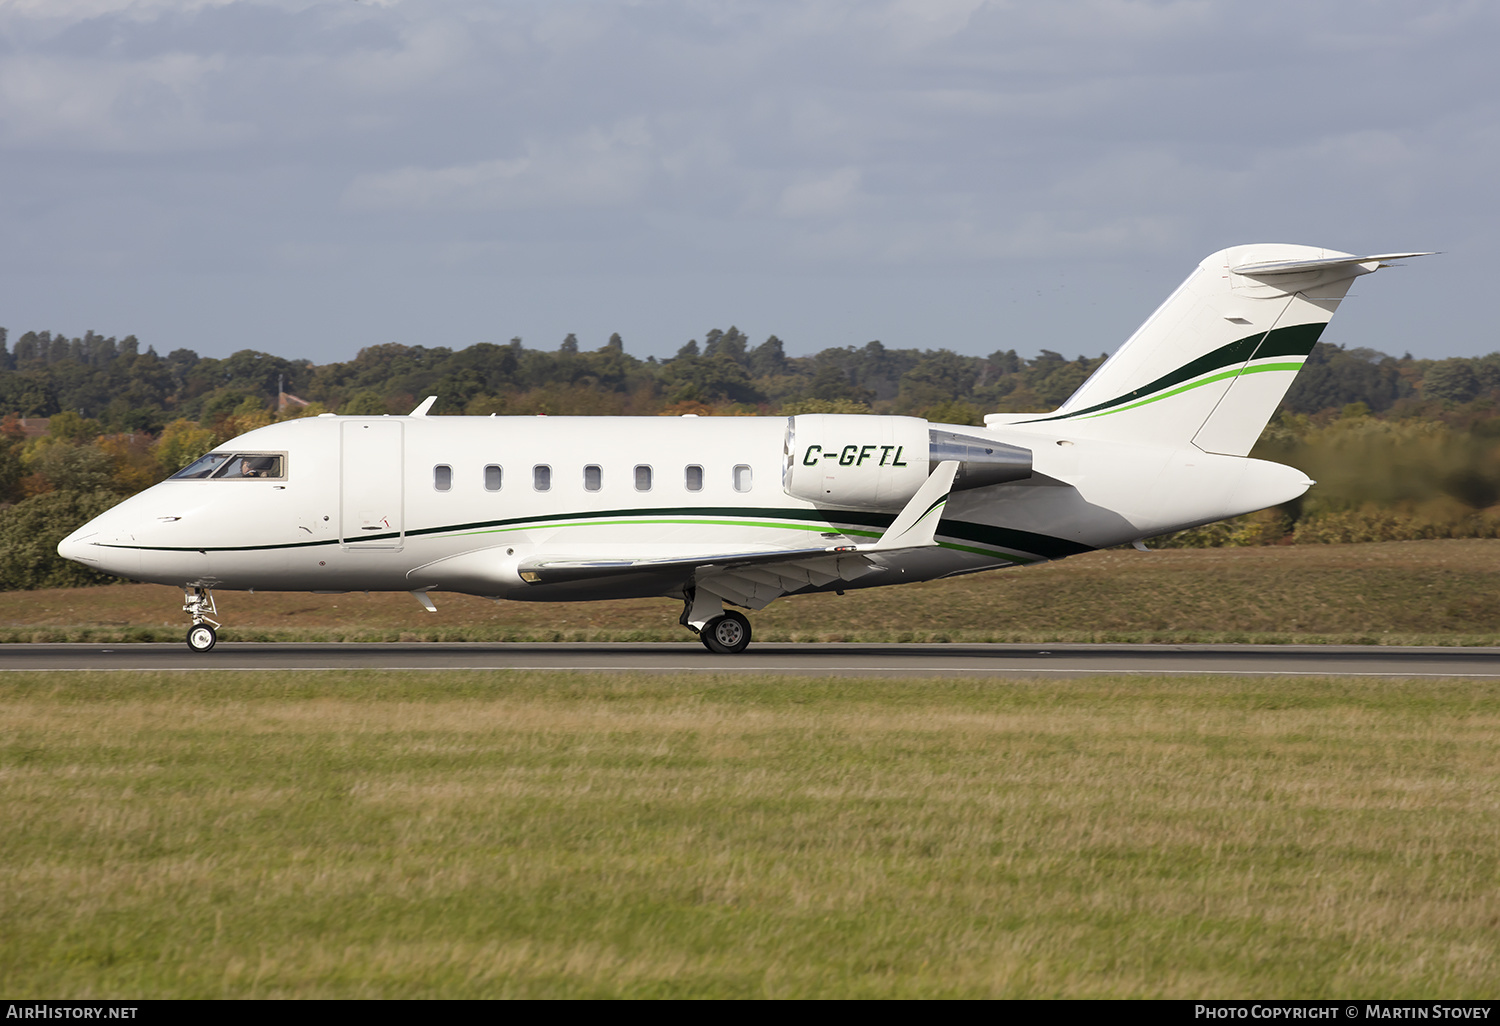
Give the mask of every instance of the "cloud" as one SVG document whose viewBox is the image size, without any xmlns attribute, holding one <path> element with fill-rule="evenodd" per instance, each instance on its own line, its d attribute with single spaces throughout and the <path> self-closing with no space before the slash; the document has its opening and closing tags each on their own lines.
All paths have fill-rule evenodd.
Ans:
<svg viewBox="0 0 1500 1026">
<path fill-rule="evenodd" d="M 1229 242 L 1273 237 L 1348 247 L 1365 235 L 1400 236 L 1390 247 L 1444 248 L 1500 230 L 1489 189 L 1500 169 L 1500 76 L 1493 59 L 1500 7 L 1463 0 L 1324 6 L 1269 0 L 1255 14 L 1205 0 L 633 0 L 569 0 L 23 0 L 0 0 L 0 227 L 14 244 L 0 258 L 10 272 L 32 266 L 43 249 L 65 295 L 68 267 L 104 250 L 156 281 L 166 305 L 184 268 L 231 265 L 269 295 L 275 275 L 345 267 L 374 288 L 465 267 L 480 276 L 546 274 L 726 275 L 999 274 L 1007 268 L 1171 255 L 1184 265 Z"/>
<path fill-rule="evenodd" d="M 795 218 L 828 217 L 844 213 L 854 205 L 859 195 L 862 173 L 857 167 L 845 167 L 813 178 L 801 180 L 789 185 L 783 190 L 777 210 L 783 216 Z"/>
<path fill-rule="evenodd" d="M 0 16 L 8 21 L 31 20 L 47 23 L 68 23 L 109 15 L 125 15 L 145 19 L 154 17 L 166 12 L 189 12 L 211 7 L 229 6 L 239 0 L 6 0 L 0 7 Z"/>
<path fill-rule="evenodd" d="M 894 41 L 902 47 L 920 48 L 952 37 L 967 28 L 974 14 L 985 6 L 985 0 L 892 0 L 877 16 Z"/>
<path fill-rule="evenodd" d="M 486 54 L 475 52 L 473 36 L 461 22 L 444 20 L 401 26 L 396 29 L 398 40 L 395 45 L 383 47 L 362 47 L 339 54 L 332 70 L 338 79 L 352 95 L 367 97 L 406 93 L 441 81 L 452 76 L 467 78 L 466 72 L 478 61 L 485 59 Z"/>
<path fill-rule="evenodd" d="M 199 99 L 211 78 L 225 70 L 224 58 L 178 53 L 138 61 L 101 63 L 46 56 L 19 55 L 0 62 L 0 132 L 9 146 L 45 145 L 119 151 L 148 151 L 226 145 L 247 136 L 247 125 L 215 119 L 206 114 Z"/>
<path fill-rule="evenodd" d="M 357 176 L 342 197 L 346 206 L 357 209 L 399 211 L 495 211 L 525 209 L 615 206 L 638 198 L 652 172 L 648 151 L 649 136 L 639 120 L 605 130 L 594 130 L 564 141 L 529 141 L 523 155 L 437 168 L 411 166 Z"/>
</svg>

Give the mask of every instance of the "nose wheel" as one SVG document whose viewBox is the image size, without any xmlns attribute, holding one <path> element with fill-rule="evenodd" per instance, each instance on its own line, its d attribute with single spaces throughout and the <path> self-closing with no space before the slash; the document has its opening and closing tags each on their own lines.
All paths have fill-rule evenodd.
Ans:
<svg viewBox="0 0 1500 1026">
<path fill-rule="evenodd" d="M 217 613 L 216 606 L 210 589 L 199 587 L 184 587 L 184 611 L 191 615 L 193 622 L 186 635 L 187 646 L 194 652 L 205 653 L 209 651 L 215 646 L 217 639 L 216 629 L 222 625 L 211 617 Z"/>
<path fill-rule="evenodd" d="M 751 628 L 748 618 L 736 611 L 730 610 L 706 622 L 699 634 L 700 640 L 708 650 L 717 654 L 736 654 L 745 650 L 751 639 Z"/>
<path fill-rule="evenodd" d="M 187 633 L 187 643 L 189 648 L 196 652 L 205 653 L 212 649 L 216 643 L 217 637 L 215 629 L 206 623 L 192 625 Z"/>
</svg>

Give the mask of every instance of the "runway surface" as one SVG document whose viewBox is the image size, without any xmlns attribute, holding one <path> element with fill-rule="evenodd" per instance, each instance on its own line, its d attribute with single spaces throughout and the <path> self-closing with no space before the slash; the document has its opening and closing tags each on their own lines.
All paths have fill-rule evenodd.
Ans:
<svg viewBox="0 0 1500 1026">
<path fill-rule="evenodd" d="M 207 654 L 192 653 L 183 644 L 0 644 L 0 671 L 309 671 L 366 668 L 389 670 L 565 670 L 591 672 L 693 672 L 867 677 L 1076 675 L 1110 673 L 1150 674 L 1347 675 L 1386 677 L 1500 677 L 1500 648 L 1406 648 L 1365 646 L 1129 645 L 757 644 L 738 656 L 713 656 L 696 643 L 442 644 L 438 643 L 322 644 L 223 643 Z"/>
</svg>

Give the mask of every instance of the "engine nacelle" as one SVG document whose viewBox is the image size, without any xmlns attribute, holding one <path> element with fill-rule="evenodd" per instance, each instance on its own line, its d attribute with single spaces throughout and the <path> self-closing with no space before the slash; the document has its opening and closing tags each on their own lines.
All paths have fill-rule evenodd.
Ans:
<svg viewBox="0 0 1500 1026">
<path fill-rule="evenodd" d="M 824 504 L 875 509 L 900 509 L 920 488 L 930 474 L 932 464 L 944 460 L 959 460 L 960 471 L 954 488 L 979 487 L 1030 477 L 1031 451 L 984 438 L 931 428 L 925 419 L 894 416 L 811 414 L 790 417 L 785 449 L 784 490 L 793 497 Z"/>
<path fill-rule="evenodd" d="M 929 475 L 927 421 L 910 417 L 831 414 L 809 414 L 790 417 L 786 445 L 785 492 L 794 497 L 815 502 L 867 508 L 899 508 L 914 495 Z"/>
</svg>

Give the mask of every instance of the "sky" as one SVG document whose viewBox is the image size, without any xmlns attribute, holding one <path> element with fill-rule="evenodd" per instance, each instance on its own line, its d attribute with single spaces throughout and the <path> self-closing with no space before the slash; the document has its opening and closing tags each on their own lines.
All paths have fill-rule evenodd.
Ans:
<svg viewBox="0 0 1500 1026">
<path fill-rule="evenodd" d="M 1267 0 L 1251 5 L 1204 0 L 619 0 L 0 0 L 0 323 L 9 329 L 138 336 L 143 346 L 221 356 L 246 348 L 325 363 L 378 343 L 456 347 L 521 337 L 530 348 L 554 349 L 570 331 L 589 350 L 619 331 L 632 355 L 664 357 L 713 328 L 739 327 L 755 343 L 775 333 L 793 356 L 880 339 L 888 347 L 1097 355 L 1114 350 L 1205 256 L 1232 244 L 1285 241 L 1351 252 L 1441 251 L 1359 281 L 1324 340 L 1431 358 L 1500 351 L 1485 310 L 1494 273 L 1481 261 L 1500 233 L 1500 5 L 1486 0 Z"/>
</svg>

